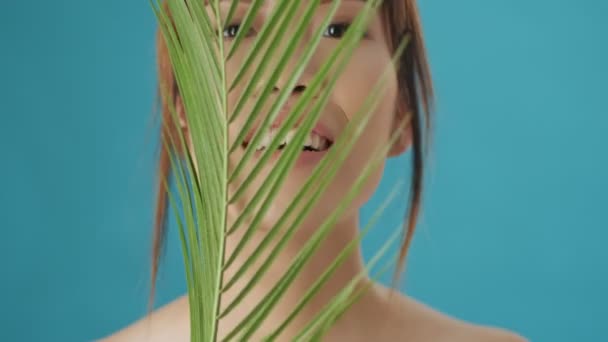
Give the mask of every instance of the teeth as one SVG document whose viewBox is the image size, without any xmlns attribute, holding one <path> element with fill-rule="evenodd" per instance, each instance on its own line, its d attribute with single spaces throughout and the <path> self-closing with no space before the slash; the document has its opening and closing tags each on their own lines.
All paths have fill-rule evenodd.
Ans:
<svg viewBox="0 0 608 342">
<path fill-rule="evenodd" d="M 307 136 L 305 141 L 304 142 L 304 146 L 312 146 L 313 142 L 313 139 L 312 134 Z"/>
<path fill-rule="evenodd" d="M 291 142 L 296 133 L 296 131 L 295 130 L 291 130 L 287 133 L 286 137 L 286 141 L 284 142 L 288 143 Z"/>
<path fill-rule="evenodd" d="M 320 148 L 319 147 L 321 138 L 317 135 L 312 135 L 312 147 L 316 149 Z"/>
<path fill-rule="evenodd" d="M 268 133 L 263 136 L 262 139 L 257 147 L 258 150 L 264 148 L 270 144 L 275 133 L 273 129 L 271 129 Z"/>
<path fill-rule="evenodd" d="M 302 146 L 307 146 L 318 150 L 322 150 L 328 147 L 330 142 L 326 139 L 316 134 L 310 133 L 306 138 Z M 262 150 L 269 146 L 276 135 L 279 129 L 273 128 L 263 137 L 256 150 Z M 289 144 L 293 139 L 296 133 L 296 130 L 290 130 L 286 135 L 283 140 L 279 145 Z"/>
<path fill-rule="evenodd" d="M 316 134 L 311 134 L 308 138 L 304 145 L 313 148 L 317 150 L 325 150 L 329 145 L 329 140 Z"/>
<path fill-rule="evenodd" d="M 326 149 L 328 144 L 328 140 L 327 140 L 323 138 L 321 138 L 321 141 L 319 147 L 320 150 L 324 150 Z"/>
</svg>

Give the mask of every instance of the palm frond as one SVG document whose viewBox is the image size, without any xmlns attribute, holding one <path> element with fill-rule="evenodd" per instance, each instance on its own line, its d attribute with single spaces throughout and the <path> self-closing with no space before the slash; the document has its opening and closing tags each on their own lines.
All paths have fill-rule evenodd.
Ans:
<svg viewBox="0 0 608 342">
<path fill-rule="evenodd" d="M 241 45 L 264 0 L 252 0 L 243 19 L 239 30 L 229 49 L 224 43 L 222 29 L 230 23 L 240 0 L 232 0 L 227 7 L 227 15 L 222 19 L 219 0 L 211 0 L 208 5 L 190 0 L 166 0 L 166 7 L 156 0 L 150 0 L 166 43 L 190 134 L 188 138 L 178 129 L 177 138 L 162 141 L 170 152 L 171 167 L 176 178 L 177 198 L 172 194 L 169 184 L 165 183 L 173 210 L 177 213 L 181 203 L 183 218 L 176 214 L 185 266 L 190 308 L 192 341 L 217 341 L 218 322 L 239 304 L 269 268 L 331 182 L 365 127 L 379 99 L 385 78 L 393 65 L 388 65 L 387 70 L 366 101 L 313 172 L 287 209 L 248 258 L 224 284 L 224 272 L 242 252 L 257 230 L 300 153 L 305 139 L 318 120 L 340 75 L 363 34 L 367 21 L 382 2 L 378 0 L 367 1 L 334 50 L 315 75 L 243 182 L 234 184 L 247 165 L 254 163 L 252 156 L 260 141 L 285 104 L 320 42 L 324 28 L 330 23 L 341 1 L 334 0 L 322 23 L 305 43 L 301 41 L 321 0 L 311 0 L 302 12 L 297 12 L 299 1 L 281 1 L 274 9 L 247 52 L 245 61 L 231 80 L 227 78 L 226 64 Z M 345 209 L 360 191 L 365 181 L 387 155 L 389 145 L 378 151 L 334 211 L 314 233 L 270 292 L 223 340 L 246 340 L 253 335 L 307 262 L 317 250 Z M 362 293 L 355 284 L 377 261 L 395 239 L 395 234 L 370 262 L 364 272 L 352 281 L 301 332 L 296 341 L 320 337 L 331 325 Z M 228 225 L 227 208 L 244 194 L 297 120 L 305 111 L 307 115 L 296 131 L 294 138 L 283 150 L 275 166 L 232 225 Z M 329 278 L 335 270 L 361 239 L 394 194 L 391 194 L 359 236 L 344 248 L 286 318 L 266 340 L 275 340 Z M 297 48 L 304 47 L 285 85 L 271 103 L 271 108 L 245 149 L 245 153 L 234 169 L 228 167 L 229 156 L 241 146 L 247 133 L 258 120 L 278 78 L 294 55 Z M 230 303 L 220 312 L 221 295 L 233 286 L 265 253 L 269 253 L 253 276 Z M 246 103 L 254 105 L 244 124 L 232 143 L 228 136 L 228 127 L 244 110 Z M 169 103 L 173 126 L 179 127 L 180 118 L 174 105 L 175 99 L 167 95 L 172 85 L 162 84 L 164 102 Z M 268 60 L 277 55 L 277 62 L 259 96 L 252 97 L 254 87 L 269 69 Z M 239 229 L 245 229 L 242 237 L 232 255 L 225 255 L 226 238 Z M 244 89 L 233 108 L 229 112 L 227 98 L 237 84 Z M 285 33 L 290 25 L 296 25 L 295 33 L 286 41 Z M 405 39 L 395 53 L 393 64 L 408 43 Z M 257 58 L 262 58 L 251 77 L 246 78 Z M 243 223 L 252 217 L 251 223 L 245 228 Z M 291 217 L 293 221 L 288 227 L 284 227 Z M 397 138 L 396 134 L 391 137 L 391 144 Z M 183 151 L 184 155 L 178 155 L 173 151 Z M 229 190 L 229 186 L 235 187 L 233 194 Z"/>
<path fill-rule="evenodd" d="M 402 183 L 395 187 L 394 186 L 393 190 L 377 210 L 359 235 L 348 243 L 346 247 L 342 250 L 336 258 L 324 272 L 303 296 L 293 310 L 271 335 L 267 336 L 270 340 L 278 337 L 278 336 L 305 306 L 332 274 L 335 270 L 361 241 L 368 231 L 373 227 L 377 220 L 381 215 L 400 190 Z M 352 279 L 349 285 L 353 285 L 367 273 L 368 269 L 374 266 L 379 257 L 383 255 L 385 250 L 381 249 L 376 255 L 368 264 L 365 271 L 361 273 L 356 277 Z M 391 244 L 396 236 L 392 236 L 386 243 L 387 246 Z M 337 297 L 346 291 L 343 290 Z M 398 229 L 397 233 L 401 233 Z M 322 315 L 317 316 L 322 318 Z"/>
<path fill-rule="evenodd" d="M 343 313 L 363 295 L 369 290 L 370 283 L 362 287 L 358 288 L 356 286 L 363 275 L 374 267 L 387 252 L 390 247 L 397 241 L 401 231 L 401 223 L 395 227 L 393 232 L 383 245 L 366 265 L 365 272 L 354 278 L 323 308 L 319 314 L 315 317 L 294 337 L 294 341 L 318 341 L 320 338 Z M 370 279 L 376 280 L 395 264 L 394 260 L 385 264 Z M 268 337 L 274 338 L 276 331 Z"/>
</svg>

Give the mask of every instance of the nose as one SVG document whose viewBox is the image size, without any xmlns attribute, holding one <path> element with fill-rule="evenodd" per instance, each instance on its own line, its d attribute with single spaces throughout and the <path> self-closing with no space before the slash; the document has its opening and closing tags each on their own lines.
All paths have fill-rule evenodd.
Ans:
<svg viewBox="0 0 608 342">
<path fill-rule="evenodd" d="M 306 88 L 306 86 L 304 85 L 298 84 L 300 85 L 296 85 L 293 90 L 294 93 L 299 93 L 303 92 Z"/>
<path fill-rule="evenodd" d="M 258 84 L 260 91 L 270 82 L 274 82 L 273 94 L 277 95 L 282 91 L 284 91 L 287 86 L 291 86 L 290 95 L 300 96 L 306 89 L 308 84 L 316 70 L 316 63 L 312 62 L 316 54 L 313 55 L 300 72 L 297 80 L 293 80 L 294 75 L 300 63 L 303 52 L 301 46 L 297 46 L 284 65 L 280 66 L 280 61 L 283 57 L 284 50 L 288 46 L 282 47 L 277 49 L 277 54 L 270 57 L 271 59 L 265 71 L 264 75 Z M 300 44 L 307 44 L 310 38 L 304 36 Z M 277 71 L 278 75 L 272 76 Z M 285 41 L 280 44 L 287 44 Z"/>
<path fill-rule="evenodd" d="M 306 88 L 306 86 L 314 73 L 314 65 L 310 59 L 307 64 L 301 72 L 297 79 L 293 80 L 294 75 L 298 64 L 299 64 L 301 56 L 301 47 L 296 47 L 296 49 L 283 68 L 275 80 L 273 92 L 279 93 L 284 90 L 289 85 L 290 81 L 293 88 L 291 90 L 291 95 L 300 95 Z M 275 68 L 278 67 L 278 60 L 268 69 L 277 71 Z M 274 58 L 278 58 L 278 56 Z"/>
<path fill-rule="evenodd" d="M 303 93 L 306 89 L 306 86 L 303 84 L 298 84 L 293 88 L 292 93 L 293 94 L 299 94 Z M 275 85 L 273 89 L 273 92 L 277 93 L 281 91 L 281 90 L 282 89 Z"/>
</svg>

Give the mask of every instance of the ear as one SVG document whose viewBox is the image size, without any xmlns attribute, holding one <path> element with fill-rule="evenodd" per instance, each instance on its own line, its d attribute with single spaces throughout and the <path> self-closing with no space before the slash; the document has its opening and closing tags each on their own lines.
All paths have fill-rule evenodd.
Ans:
<svg viewBox="0 0 608 342">
<path fill-rule="evenodd" d="M 412 130 L 410 112 L 402 112 L 395 115 L 391 129 L 391 134 L 389 135 L 389 139 L 396 131 L 402 124 L 403 120 L 410 121 L 403 127 L 402 127 L 398 137 L 391 147 L 388 153 L 387 157 L 395 157 L 400 155 L 406 151 L 410 147 L 412 143 Z"/>
</svg>

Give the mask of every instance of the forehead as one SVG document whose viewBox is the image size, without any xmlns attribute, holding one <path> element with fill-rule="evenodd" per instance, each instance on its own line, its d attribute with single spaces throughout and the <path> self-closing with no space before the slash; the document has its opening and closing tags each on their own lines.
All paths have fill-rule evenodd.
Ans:
<svg viewBox="0 0 608 342">
<path fill-rule="evenodd" d="M 224 2 L 228 3 L 232 3 L 234 1 L 242 3 L 250 3 L 254 1 L 255 0 L 219 0 L 220 3 L 224 3 Z M 265 0 L 262 2 L 268 2 L 273 3 L 271 2 L 288 1 L 301 1 L 299 0 Z M 342 2 L 365 2 L 365 0 L 342 0 Z M 333 1 L 335 0 L 321 0 L 320 3 L 328 3 Z M 206 5 L 207 4 L 214 1 L 216 0 L 205 0 Z"/>
<path fill-rule="evenodd" d="M 207 6 L 216 2 L 217 1 L 222 4 L 231 4 L 234 2 L 247 5 L 255 1 L 256 0 L 202 0 L 206 7 Z M 262 0 L 263 5 L 273 5 L 282 1 L 298 1 L 302 2 L 302 0 Z M 362 3 L 366 2 L 366 0 L 338 0 L 342 3 Z M 337 0 L 319 0 L 319 4 L 327 4 Z"/>
</svg>

